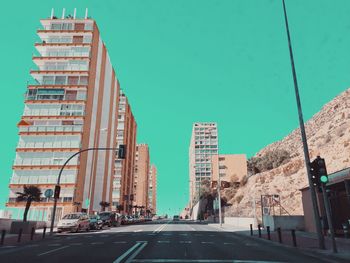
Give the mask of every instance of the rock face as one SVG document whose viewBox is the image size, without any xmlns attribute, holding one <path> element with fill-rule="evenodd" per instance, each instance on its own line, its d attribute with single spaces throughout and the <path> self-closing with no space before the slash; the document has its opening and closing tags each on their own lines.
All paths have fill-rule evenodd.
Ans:
<svg viewBox="0 0 350 263">
<path fill-rule="evenodd" d="M 280 196 L 281 204 L 286 211 L 292 215 L 303 215 L 303 210 L 300 189 L 308 185 L 301 138 L 300 130 L 296 129 L 282 140 L 271 144 L 259 151 L 255 156 L 263 156 L 266 152 L 278 149 L 284 149 L 292 153 L 290 161 L 274 169 L 253 175 L 243 182 L 239 188 L 235 189 L 226 189 L 224 194 L 229 201 L 233 205 L 226 211 L 226 215 L 233 216 L 256 216 L 261 219 L 260 196 L 266 194 L 277 194 Z M 350 89 L 348 89 L 326 105 L 306 123 L 306 130 L 308 141 L 311 161 L 318 155 L 322 156 L 326 161 L 328 173 L 331 173 L 346 168 L 350 166 Z"/>
</svg>

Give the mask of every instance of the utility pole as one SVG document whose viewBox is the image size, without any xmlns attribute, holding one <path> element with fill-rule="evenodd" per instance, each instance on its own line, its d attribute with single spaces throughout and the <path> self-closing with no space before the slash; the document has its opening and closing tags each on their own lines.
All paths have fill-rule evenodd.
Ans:
<svg viewBox="0 0 350 263">
<path fill-rule="evenodd" d="M 285 0 L 282 0 L 284 13 L 285 23 L 288 41 L 291 65 L 295 91 L 297 105 L 298 111 L 300 128 L 303 146 L 304 156 L 308 179 L 309 183 L 309 187 L 311 196 L 313 210 L 314 220 L 316 228 L 319 244 L 319 249 L 325 249 L 324 237 L 323 237 L 321 228 L 319 211 L 318 208 L 315 189 L 313 185 L 312 180 L 310 168 L 310 159 L 308 146 L 304 123 L 302 110 L 300 98 L 295 67 L 293 54 L 290 35 L 287 15 L 285 3 Z"/>
</svg>

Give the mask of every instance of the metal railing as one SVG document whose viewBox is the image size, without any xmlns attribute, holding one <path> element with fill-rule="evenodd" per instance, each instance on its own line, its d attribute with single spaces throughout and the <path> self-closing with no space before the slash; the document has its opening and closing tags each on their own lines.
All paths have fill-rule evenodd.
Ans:
<svg viewBox="0 0 350 263">
<path fill-rule="evenodd" d="M 31 110 L 24 110 L 24 112 L 23 116 L 83 116 L 85 115 L 85 111 L 79 110 L 69 110 L 51 109 L 42 109 L 38 110 L 35 109 Z"/>
<path fill-rule="evenodd" d="M 90 57 L 90 52 L 81 52 L 65 51 L 61 51 L 59 52 L 44 52 L 40 53 L 40 56 L 35 56 L 34 54 L 34 57 Z"/>
<path fill-rule="evenodd" d="M 19 129 L 20 132 L 81 132 L 82 130 L 82 126 L 76 126 L 65 125 L 61 126 L 20 126 Z"/>
</svg>

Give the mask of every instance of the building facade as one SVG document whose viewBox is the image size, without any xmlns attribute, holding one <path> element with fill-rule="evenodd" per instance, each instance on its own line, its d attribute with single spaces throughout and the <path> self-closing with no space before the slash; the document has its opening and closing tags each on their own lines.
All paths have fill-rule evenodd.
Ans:
<svg viewBox="0 0 350 263">
<path fill-rule="evenodd" d="M 200 194 L 200 189 L 202 181 L 206 180 L 211 181 L 212 175 L 212 156 L 218 154 L 218 137 L 217 124 L 213 122 L 198 122 L 193 124 L 191 140 L 189 150 L 189 174 L 190 203 L 192 208 L 196 201 L 198 201 Z"/>
<path fill-rule="evenodd" d="M 157 170 L 155 165 L 153 163 L 150 167 L 149 174 L 149 181 L 148 204 L 149 204 L 148 208 L 151 212 L 151 214 L 157 214 L 157 202 L 156 198 L 157 196 Z"/>
<path fill-rule="evenodd" d="M 72 16 L 57 18 L 52 13 L 51 18 L 41 20 L 42 28 L 37 31 L 40 41 L 35 44 L 38 53 L 32 57 L 37 69 L 30 72 L 33 78 L 33 84 L 28 85 L 25 97 L 24 111 L 21 119 L 18 124 L 19 130 L 19 137 L 10 185 L 10 192 L 7 207 L 12 213 L 13 218 L 22 218 L 25 202 L 16 202 L 16 192 L 21 192 L 24 185 L 37 185 L 43 193 L 49 189 L 54 189 L 61 166 L 72 155 L 82 149 L 97 147 L 108 148 L 114 148 L 116 144 L 117 132 L 117 113 L 119 97 L 119 85 L 106 48 L 101 38 L 96 22 L 86 17 L 81 19 Z M 67 213 L 84 209 L 90 212 L 101 210 L 99 203 L 103 201 L 112 202 L 112 187 L 115 158 L 115 151 L 110 151 L 88 151 L 72 159 L 64 169 L 61 179 L 61 192 L 57 207 L 56 220 Z M 45 198 L 40 202 L 34 202 L 29 212 L 29 219 L 40 220 L 50 220 L 53 202 L 52 198 Z"/>
<path fill-rule="evenodd" d="M 127 214 L 132 214 L 132 203 L 134 196 L 133 188 L 134 182 L 134 169 L 135 165 L 136 143 L 136 137 L 137 125 L 127 98 L 121 90 L 119 98 L 118 118 L 117 135 L 117 148 L 124 144 L 126 152 L 125 160 L 116 158 L 115 163 L 115 171 L 113 181 L 113 208 Z"/>
<path fill-rule="evenodd" d="M 211 177 L 212 182 L 218 182 L 218 174 L 220 174 L 220 181 L 230 183 L 239 183 L 247 174 L 247 159 L 245 154 L 229 154 L 223 155 L 212 155 L 212 179 Z"/>
<path fill-rule="evenodd" d="M 147 144 L 137 144 L 136 148 L 135 167 L 134 190 L 135 195 L 134 202 L 134 206 L 144 207 L 138 211 L 145 211 L 148 209 L 149 201 L 148 203 L 149 181 L 150 159 L 149 148 Z"/>
</svg>

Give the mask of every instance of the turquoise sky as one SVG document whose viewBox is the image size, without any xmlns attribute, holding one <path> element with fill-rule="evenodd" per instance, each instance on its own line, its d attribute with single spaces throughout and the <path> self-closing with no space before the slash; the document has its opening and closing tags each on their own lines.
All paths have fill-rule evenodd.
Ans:
<svg viewBox="0 0 350 263">
<path fill-rule="evenodd" d="M 78 16 L 83 16 L 87 6 L 91 16 L 97 21 L 102 37 L 105 42 L 122 87 L 128 96 L 138 123 L 138 142 L 147 142 L 150 146 L 152 162 L 158 166 L 158 207 L 160 213 L 178 213 L 188 201 L 188 149 L 193 121 L 217 121 L 219 130 L 220 153 L 246 153 L 249 157 L 268 144 L 284 137 L 298 125 L 297 115 L 281 0 L 150 0 L 32 1 L 3 1 L 1 5 L 1 79 L 2 101 L 0 105 L 1 114 L 0 159 L 0 209 L 4 206 L 8 193 L 8 185 L 18 137 L 16 125 L 23 111 L 23 95 L 26 89 L 26 82 L 30 79 L 29 70 L 34 68 L 31 58 L 37 38 L 35 30 L 40 26 L 39 19 L 48 17 L 53 6 L 60 15 L 64 6 L 69 14 L 75 6 L 78 10 Z M 327 102 L 350 86 L 350 1 L 346 0 L 286 0 L 289 17 L 297 71 L 305 118 L 309 118 Z"/>
</svg>

